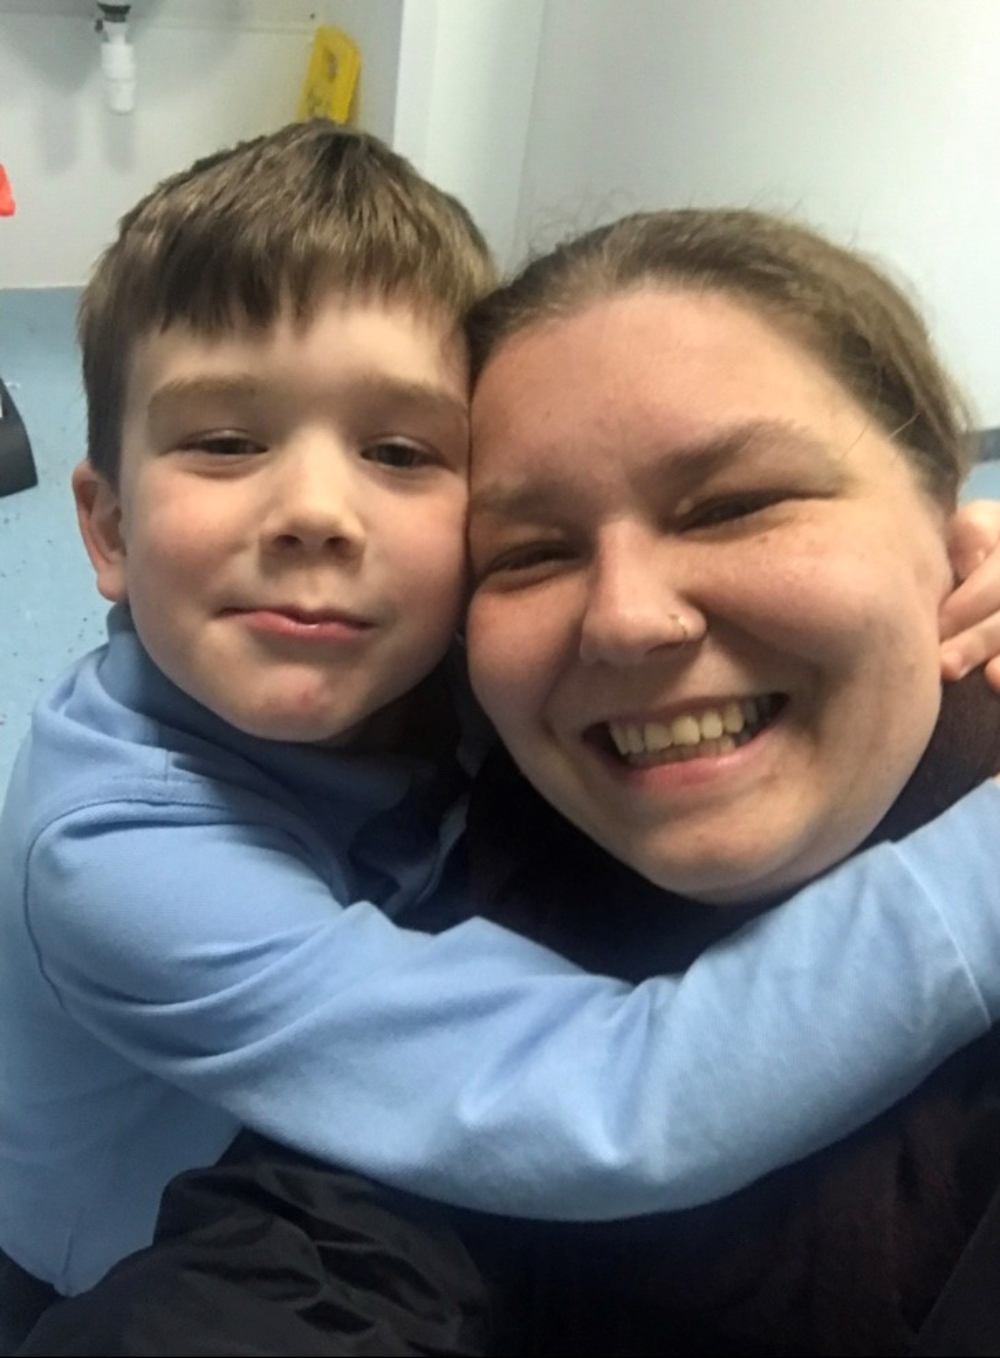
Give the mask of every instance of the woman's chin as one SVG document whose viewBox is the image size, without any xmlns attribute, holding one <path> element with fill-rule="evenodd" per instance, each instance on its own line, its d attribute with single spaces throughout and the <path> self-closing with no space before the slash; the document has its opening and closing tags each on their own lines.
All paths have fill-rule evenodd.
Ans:
<svg viewBox="0 0 1000 1358">
<path fill-rule="evenodd" d="M 629 859 L 618 853 L 620 859 L 651 883 L 663 890 L 714 907 L 740 907 L 769 902 L 805 883 L 814 875 L 789 863 L 764 858 L 759 854 L 744 856 L 733 854 L 689 861 L 674 857 L 665 862 L 654 855 L 634 855 Z"/>
</svg>

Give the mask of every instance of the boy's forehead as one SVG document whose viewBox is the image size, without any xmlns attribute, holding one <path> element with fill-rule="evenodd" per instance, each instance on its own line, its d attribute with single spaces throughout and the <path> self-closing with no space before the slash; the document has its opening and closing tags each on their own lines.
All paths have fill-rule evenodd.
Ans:
<svg viewBox="0 0 1000 1358">
<path fill-rule="evenodd" d="M 307 311 L 299 315 L 287 306 L 270 323 L 258 324 L 236 314 L 224 327 L 200 328 L 182 321 L 146 331 L 132 347 L 126 404 L 132 413 L 176 399 L 212 394 L 251 398 L 256 388 L 263 396 L 272 382 L 285 384 L 290 376 L 305 384 L 310 377 L 332 387 L 341 381 L 374 397 L 382 393 L 436 407 L 441 415 L 468 418 L 468 356 L 463 330 L 457 317 L 403 297 L 363 297 L 330 289 Z"/>
</svg>

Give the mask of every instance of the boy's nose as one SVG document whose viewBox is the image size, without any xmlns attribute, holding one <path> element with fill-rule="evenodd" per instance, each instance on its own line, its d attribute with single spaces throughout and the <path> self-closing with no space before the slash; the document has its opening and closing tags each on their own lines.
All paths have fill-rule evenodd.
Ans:
<svg viewBox="0 0 1000 1358">
<path fill-rule="evenodd" d="M 360 507 L 358 479 L 347 453 L 327 440 L 314 439 L 306 446 L 287 451 L 280 461 L 270 493 L 270 504 L 263 523 L 263 534 L 270 549 L 281 551 L 335 552 L 349 557 L 363 551 L 366 533 Z"/>
<path fill-rule="evenodd" d="M 703 638 L 708 627 L 704 615 L 680 591 L 661 544 L 646 542 L 641 535 L 622 532 L 611 541 L 603 544 L 596 553 L 589 574 L 580 631 L 579 655 L 583 664 L 638 665 L 660 648 L 682 648 Z"/>
</svg>

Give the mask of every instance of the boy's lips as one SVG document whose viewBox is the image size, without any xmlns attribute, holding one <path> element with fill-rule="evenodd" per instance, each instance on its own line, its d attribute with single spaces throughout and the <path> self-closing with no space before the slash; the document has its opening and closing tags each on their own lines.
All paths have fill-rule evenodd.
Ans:
<svg viewBox="0 0 1000 1358">
<path fill-rule="evenodd" d="M 232 609 L 252 630 L 273 636 L 305 640 L 344 641 L 361 639 L 370 633 L 376 625 L 373 618 L 349 610 L 324 608 L 316 609 L 281 604 Z"/>
</svg>

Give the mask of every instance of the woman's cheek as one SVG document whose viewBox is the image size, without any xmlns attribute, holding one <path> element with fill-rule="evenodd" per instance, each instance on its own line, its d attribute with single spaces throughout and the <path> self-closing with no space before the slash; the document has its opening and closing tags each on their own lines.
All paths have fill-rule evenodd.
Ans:
<svg viewBox="0 0 1000 1358">
<path fill-rule="evenodd" d="M 489 598 L 477 592 L 470 602 L 466 624 L 467 656 L 472 687 L 481 705 L 491 716 L 495 705 L 494 694 L 505 687 L 505 676 L 509 668 L 502 638 L 504 633 L 504 609 L 496 598 Z"/>
<path fill-rule="evenodd" d="M 729 624 L 793 659 L 841 669 L 852 668 L 854 653 L 868 650 L 870 627 L 881 632 L 887 622 L 894 626 L 898 604 L 892 584 L 893 571 L 873 568 L 873 563 L 840 539 L 831 541 L 810 540 L 803 550 L 781 542 L 767 555 L 747 552 L 733 575 L 724 604 L 717 589 L 710 608 L 709 630 Z"/>
<path fill-rule="evenodd" d="M 494 722 L 501 724 L 517 719 L 517 714 L 530 702 L 529 695 L 547 683 L 551 666 L 551 623 L 546 609 L 532 606 L 529 592 L 495 593 L 482 591 L 472 596 L 467 625 L 467 653 L 472 686 L 481 705 Z"/>
</svg>

